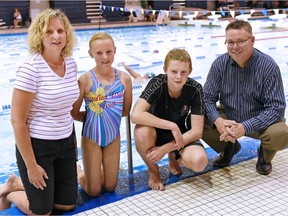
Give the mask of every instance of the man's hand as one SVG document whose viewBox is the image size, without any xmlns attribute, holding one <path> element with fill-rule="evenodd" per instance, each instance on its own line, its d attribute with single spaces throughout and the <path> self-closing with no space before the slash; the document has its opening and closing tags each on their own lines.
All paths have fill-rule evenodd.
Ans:
<svg viewBox="0 0 288 216">
<path fill-rule="evenodd" d="M 236 122 L 232 120 L 226 120 L 220 117 L 220 118 L 217 119 L 214 124 L 216 125 L 217 129 L 221 135 L 220 136 L 220 141 L 230 142 L 235 143 L 236 140 L 245 135 L 245 130 L 242 124 Z"/>
</svg>

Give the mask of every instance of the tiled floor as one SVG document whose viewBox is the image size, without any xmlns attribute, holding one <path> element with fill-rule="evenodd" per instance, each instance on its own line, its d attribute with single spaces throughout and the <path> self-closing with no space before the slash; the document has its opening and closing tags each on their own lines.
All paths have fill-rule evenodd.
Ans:
<svg viewBox="0 0 288 216">
<path fill-rule="evenodd" d="M 260 176 L 255 170 L 256 158 L 225 168 L 216 170 L 200 175 L 189 178 L 167 186 L 165 191 L 154 191 L 150 190 L 100 207 L 77 214 L 78 216 L 87 215 L 216 215 L 272 215 L 288 215 L 288 174 L 287 176 L 288 166 L 287 160 L 288 154 L 288 149 L 278 152 L 273 161 L 273 172 L 268 176 Z"/>
</svg>

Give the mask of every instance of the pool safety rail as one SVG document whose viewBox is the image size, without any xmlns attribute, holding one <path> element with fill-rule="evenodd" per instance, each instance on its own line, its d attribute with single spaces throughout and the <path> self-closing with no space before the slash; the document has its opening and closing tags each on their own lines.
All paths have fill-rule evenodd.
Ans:
<svg viewBox="0 0 288 216">
<path fill-rule="evenodd" d="M 127 156 L 128 168 L 128 172 L 129 174 L 133 174 L 133 161 L 132 152 L 131 131 L 131 126 L 130 115 L 129 113 L 127 117 L 126 115 L 126 134 L 127 150 Z"/>
</svg>

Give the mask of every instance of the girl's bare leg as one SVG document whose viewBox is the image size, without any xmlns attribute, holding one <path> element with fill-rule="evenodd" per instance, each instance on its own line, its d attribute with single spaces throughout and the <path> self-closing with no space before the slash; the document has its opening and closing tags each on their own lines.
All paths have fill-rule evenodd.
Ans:
<svg viewBox="0 0 288 216">
<path fill-rule="evenodd" d="M 102 150 L 103 156 L 102 160 L 103 162 L 103 185 L 104 189 L 111 192 L 115 190 L 117 186 L 118 182 L 119 169 L 120 159 L 120 136 L 118 136 L 114 141 L 107 146 L 103 148 L 103 152 Z"/>
<path fill-rule="evenodd" d="M 101 167 L 102 161 L 102 150 L 98 144 L 88 138 L 82 137 L 81 146 L 84 171 L 82 171 L 79 165 L 77 168 L 78 177 L 78 181 L 80 185 L 87 194 L 92 197 L 98 196 L 100 194 L 102 187 Z"/>
</svg>

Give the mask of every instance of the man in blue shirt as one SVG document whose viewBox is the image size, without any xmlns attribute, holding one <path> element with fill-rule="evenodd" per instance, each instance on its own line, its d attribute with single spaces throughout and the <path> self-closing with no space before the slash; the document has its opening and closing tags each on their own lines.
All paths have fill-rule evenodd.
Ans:
<svg viewBox="0 0 288 216">
<path fill-rule="evenodd" d="M 220 56 L 212 63 L 204 88 L 204 100 L 206 112 L 206 117 L 203 140 L 217 152 L 222 154 L 213 162 L 215 166 L 223 167 L 229 165 L 233 157 L 241 148 L 241 146 L 237 139 L 245 135 L 251 137 L 260 139 L 261 143 L 258 152 L 258 160 L 256 165 L 256 169 L 259 174 L 268 175 L 272 170 L 272 166 L 271 162 L 277 151 L 284 149 L 288 144 L 288 128 L 285 122 L 284 116 L 286 105 L 283 84 L 280 70 L 278 66 L 272 58 L 253 47 L 255 40 L 252 32 L 252 28 L 249 22 L 238 20 L 228 24 L 225 30 L 226 34 L 226 39 L 227 53 Z"/>
</svg>

